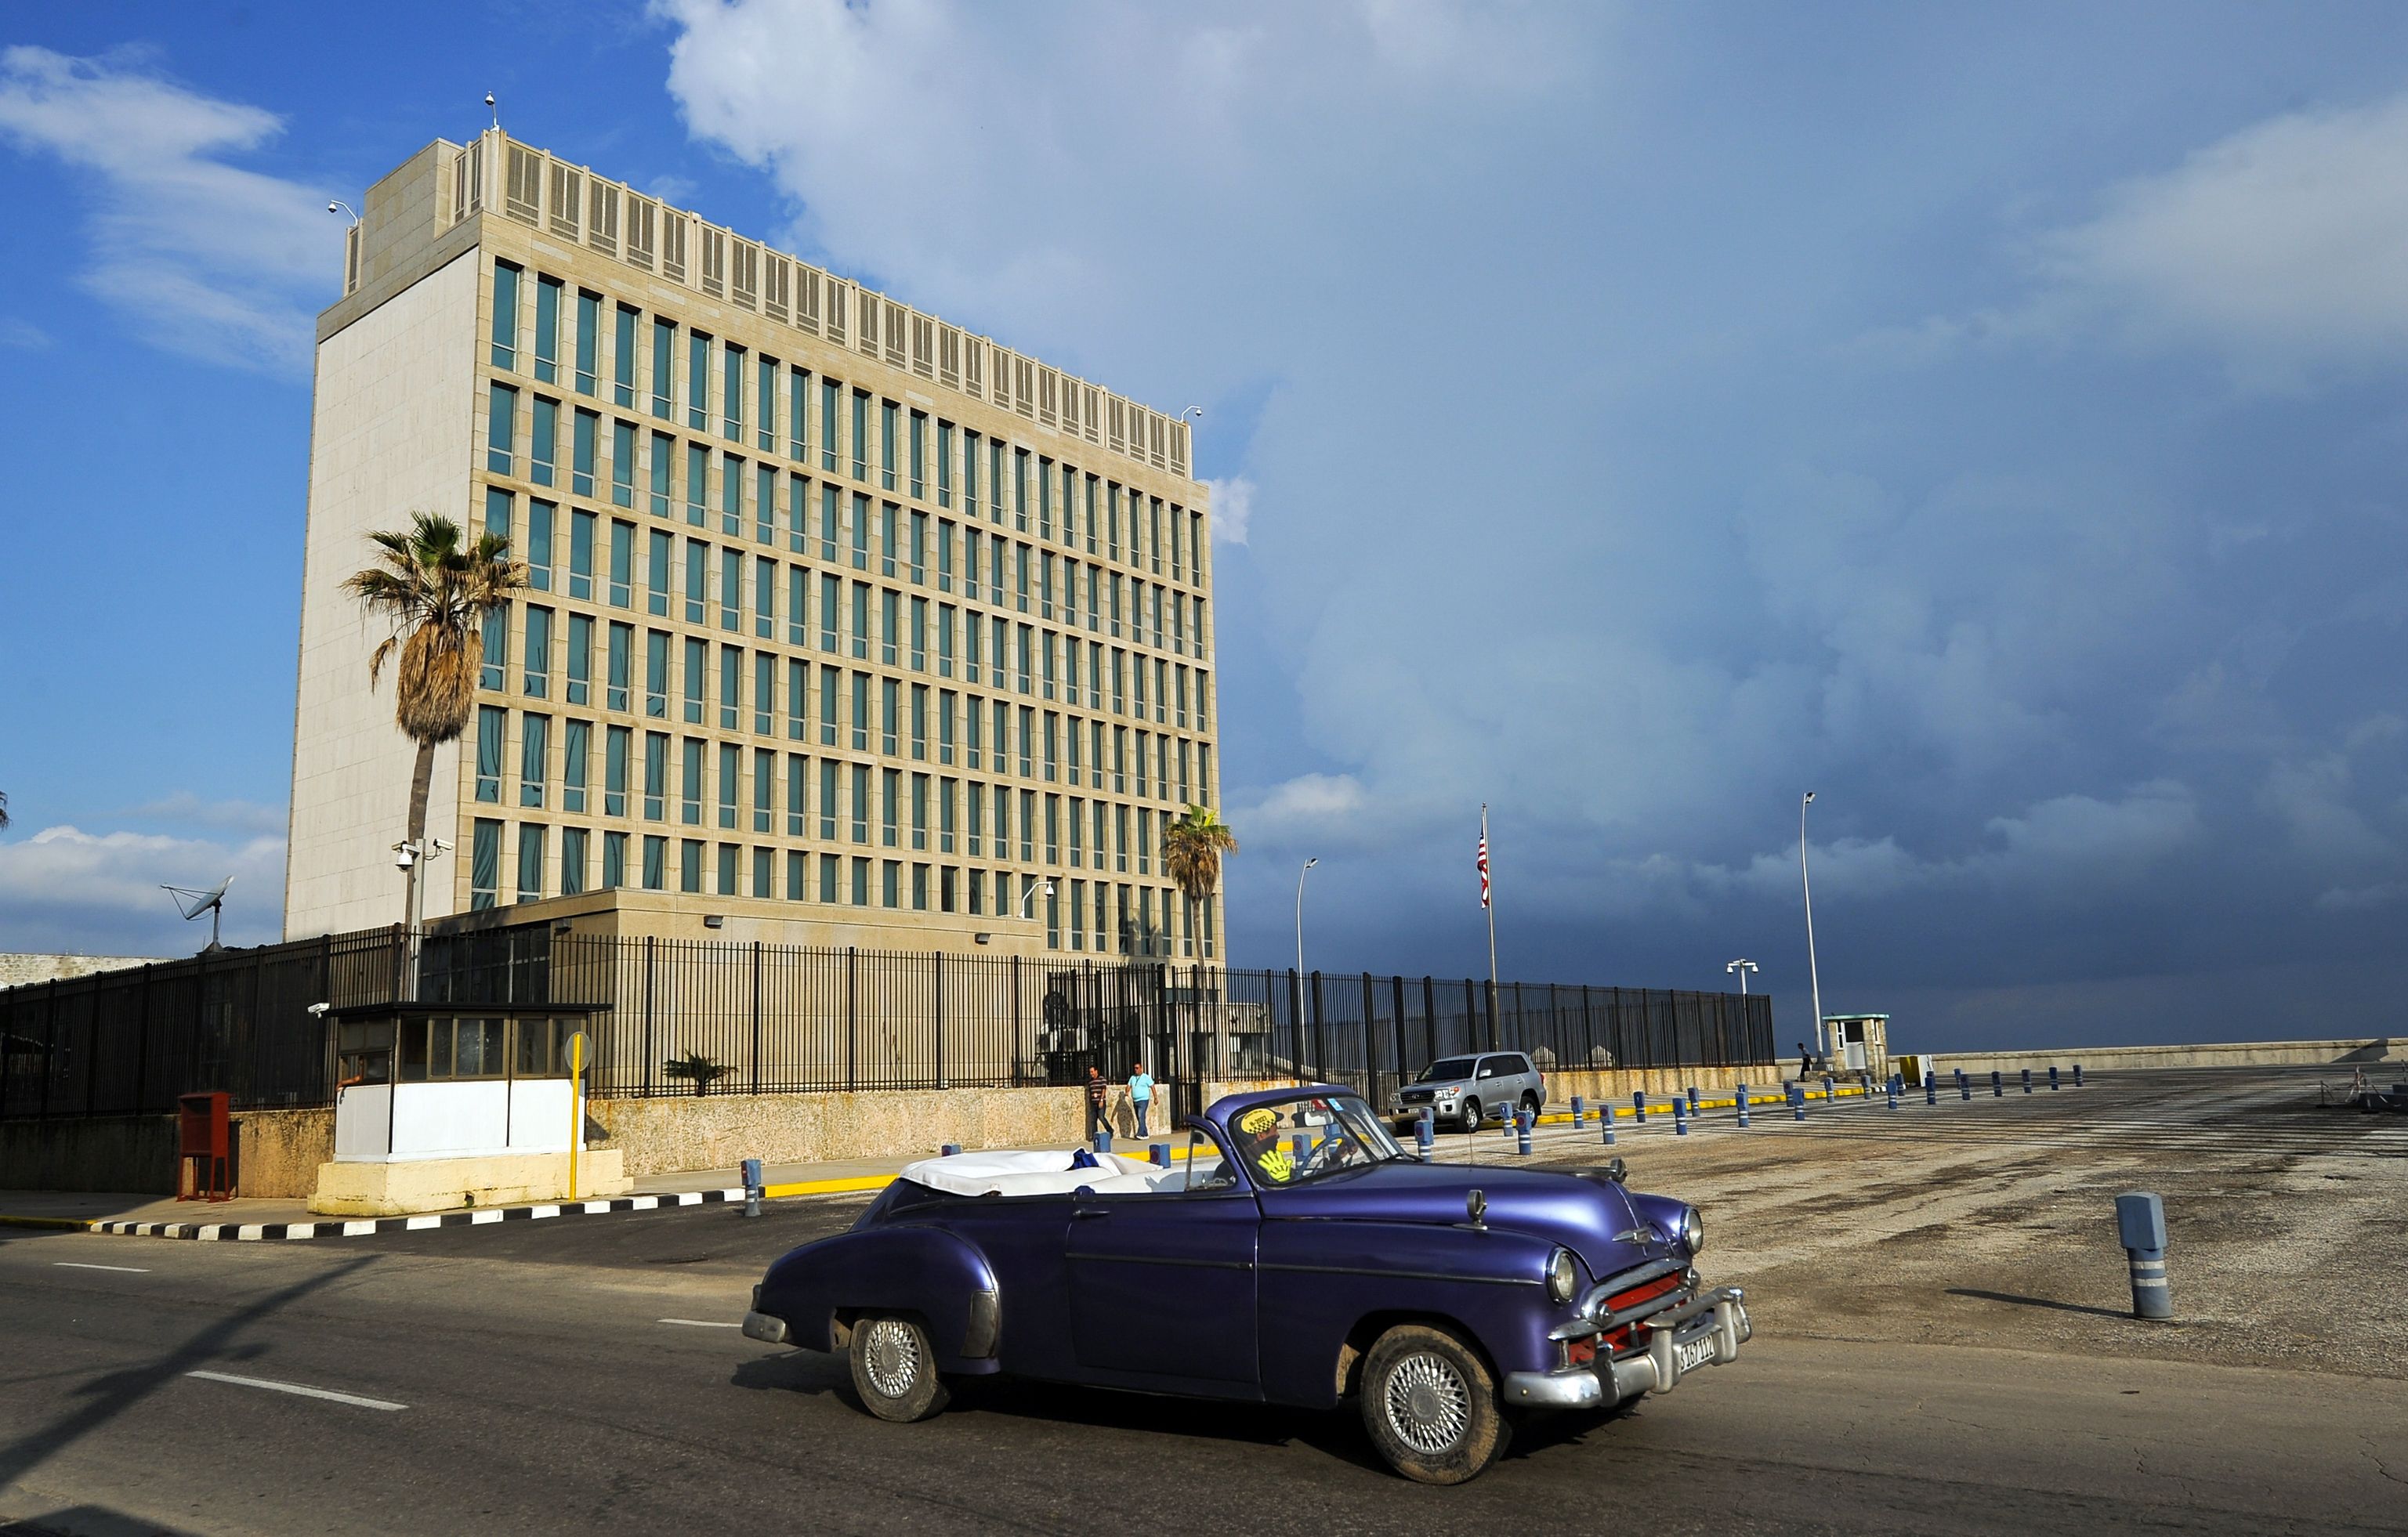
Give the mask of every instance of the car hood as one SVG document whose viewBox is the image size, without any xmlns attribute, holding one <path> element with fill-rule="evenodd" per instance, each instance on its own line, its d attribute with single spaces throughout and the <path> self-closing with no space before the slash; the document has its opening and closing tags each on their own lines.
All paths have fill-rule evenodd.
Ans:
<svg viewBox="0 0 2408 1537">
<path fill-rule="evenodd" d="M 1467 1192 L 1480 1188 L 1487 1202 L 1484 1221 L 1488 1227 L 1547 1237 L 1571 1250 L 1597 1279 L 1673 1252 L 1652 1220 L 1637 1211 L 1624 1188 L 1602 1174 L 1582 1175 L 1564 1172 L 1395 1161 L 1354 1173 L 1340 1174 L 1297 1188 L 1262 1192 L 1261 1203 L 1266 1218 L 1419 1222 L 1448 1226 L 1465 1223 Z"/>
</svg>

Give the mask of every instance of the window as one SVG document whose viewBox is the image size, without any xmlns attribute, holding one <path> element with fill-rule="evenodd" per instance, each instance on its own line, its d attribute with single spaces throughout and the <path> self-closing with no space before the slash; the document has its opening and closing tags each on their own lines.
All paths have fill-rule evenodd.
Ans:
<svg viewBox="0 0 2408 1537">
<path fill-rule="evenodd" d="M 809 586 L 809 574 L 803 567 L 792 566 L 787 569 L 787 603 L 786 641 L 790 646 L 800 648 L 808 645 L 807 615 Z"/>
<path fill-rule="evenodd" d="M 823 561 L 831 562 L 837 562 L 839 543 L 840 495 L 838 487 L 824 484 L 822 488 L 822 505 L 820 555 Z"/>
<path fill-rule="evenodd" d="M 790 472 L 787 477 L 790 509 L 789 550 L 795 553 L 803 553 L 807 548 L 807 529 L 809 511 L 809 481 L 803 475 Z"/>
<path fill-rule="evenodd" d="M 522 756 L 520 804 L 524 807 L 541 808 L 545 804 L 545 784 L 550 717 L 532 713 L 522 716 Z"/>
<path fill-rule="evenodd" d="M 700 840 L 685 839 L 681 844 L 680 890 L 688 893 L 700 893 L 703 884 L 703 861 L 705 847 Z"/>
<path fill-rule="evenodd" d="M 589 498 L 595 495 L 599 418 L 596 413 L 580 408 L 574 414 L 572 438 L 572 467 L 571 489 L 573 494 Z"/>
<path fill-rule="evenodd" d="M 789 850 L 786 856 L 786 898 L 791 901 L 807 901 L 807 875 L 809 856 L 799 850 Z"/>
<path fill-rule="evenodd" d="M 773 467 L 765 463 L 756 466 L 754 521 L 754 535 L 756 542 L 766 545 L 775 545 L 776 526 L 778 475 Z"/>
<path fill-rule="evenodd" d="M 552 585 L 553 531 L 556 505 L 530 497 L 527 533 L 523 553 L 528 568 L 528 586 L 537 591 L 550 591 Z"/>
<path fill-rule="evenodd" d="M 647 572 L 648 613 L 666 618 L 669 612 L 670 571 L 672 561 L 673 539 L 666 531 L 653 530 L 649 533 Z"/>
<path fill-rule="evenodd" d="M 823 746 L 836 746 L 838 741 L 838 668 L 824 664 L 820 668 L 820 739 Z"/>
<path fill-rule="evenodd" d="M 578 395 L 592 395 L 595 391 L 595 353 L 602 344 L 602 294 L 589 294 L 581 289 L 578 293 Z"/>
<path fill-rule="evenodd" d="M 853 395 L 851 455 L 852 477 L 854 481 L 866 484 L 868 479 L 867 457 L 868 449 L 867 414 L 869 398 L 866 391 L 855 391 Z"/>
<path fill-rule="evenodd" d="M 786 663 L 788 693 L 788 737 L 797 741 L 804 740 L 808 725 L 807 690 L 810 665 L 802 661 L 790 659 Z"/>
<path fill-rule="evenodd" d="M 744 461 L 736 455 L 722 455 L 721 471 L 721 494 L 722 532 L 729 535 L 739 535 L 742 531 L 742 490 Z"/>
<path fill-rule="evenodd" d="M 710 417 L 710 362 L 711 340 L 706 334 L 689 331 L 687 382 L 687 426 L 696 431 L 708 431 Z"/>
<path fill-rule="evenodd" d="M 742 648 L 723 646 L 720 652 L 721 696 L 719 723 L 722 730 L 738 730 L 742 698 L 741 681 L 744 653 Z"/>
<path fill-rule="evenodd" d="M 835 473 L 838 467 L 838 415 L 841 386 L 837 380 L 823 378 L 821 396 L 822 423 L 821 437 L 821 466 L 825 472 Z"/>
<path fill-rule="evenodd" d="M 652 821 L 666 820 L 666 803 L 668 787 L 667 759 L 669 739 L 664 733 L 647 733 L 645 746 L 644 818 Z"/>
<path fill-rule="evenodd" d="M 667 701 L 670 637 L 664 632 L 647 631 L 647 690 L 646 715 L 652 719 L 666 719 L 667 716 Z"/>
<path fill-rule="evenodd" d="M 723 348 L 722 406 L 723 435 L 729 440 L 740 443 L 742 439 L 743 400 L 747 354 L 743 348 L 729 343 Z"/>
<path fill-rule="evenodd" d="M 897 575 L 898 543 L 898 507 L 893 503 L 881 503 L 879 521 L 879 532 L 881 561 L 880 575 L 892 579 Z"/>
<path fill-rule="evenodd" d="M 649 509 L 653 516 L 666 519 L 671 515 L 671 478 L 675 441 L 667 434 L 655 432 L 651 434 L 651 453 L 649 466 Z"/>
<path fill-rule="evenodd" d="M 478 707 L 475 800 L 487 803 L 499 803 L 506 712 L 497 706 L 482 705 Z"/>
<path fill-rule="evenodd" d="M 560 306 L 563 285 L 558 279 L 539 277 L 536 289 L 535 338 L 535 376 L 540 382 L 556 382 Z"/>
<path fill-rule="evenodd" d="M 709 486 L 710 450 L 700 443 L 688 443 L 685 470 L 686 479 L 685 492 L 686 519 L 689 525 L 699 528 L 706 526 Z"/>
<path fill-rule="evenodd" d="M 494 275 L 494 301 L 491 324 L 491 363 L 497 368 L 515 370 L 518 319 L 518 297 L 522 269 L 507 262 L 495 261 Z"/>
<path fill-rule="evenodd" d="M 839 812 L 839 765 L 823 759 L 821 767 L 819 835 L 824 841 L 836 839 Z M 832 883 L 823 900 L 835 901 Z"/>
<path fill-rule="evenodd" d="M 743 557 L 738 549 L 723 547 L 720 550 L 720 626 L 724 631 L 737 632 L 741 630 L 741 614 Z"/>
<path fill-rule="evenodd" d="M 581 511 L 572 511 L 570 521 L 569 576 L 567 592 L 571 598 L 587 599 L 592 597 L 596 514 Z"/>
<path fill-rule="evenodd" d="M 563 828 L 559 888 L 562 895 L 580 894 L 586 889 L 585 875 L 588 855 L 588 831 L 582 828 Z"/>
<path fill-rule="evenodd" d="M 881 754 L 891 758 L 898 755 L 899 683 L 895 678 L 881 679 Z"/>
<path fill-rule="evenodd" d="M 798 754 L 787 754 L 786 759 L 786 833 L 789 837 L 801 838 L 807 835 L 809 780 L 808 758 Z M 799 900 L 802 893 L 798 887 L 788 894 Z"/>
<path fill-rule="evenodd" d="M 472 911 L 490 909 L 497 905 L 502 823 L 497 820 L 479 818 L 473 824 L 470 865 Z"/>
<path fill-rule="evenodd" d="M 587 810 L 587 762 L 591 723 L 583 720 L 570 719 L 564 722 L 563 746 L 563 811 L 581 814 Z"/>
<path fill-rule="evenodd" d="M 612 441 L 612 501 L 615 505 L 632 509 L 634 505 L 634 479 L 638 448 L 638 433 L 634 422 L 614 420 Z"/>
<path fill-rule="evenodd" d="M 690 826 L 701 826 L 704 797 L 704 741 L 686 737 L 681 743 L 681 820 Z"/>
<path fill-rule="evenodd" d="M 627 408 L 635 407 L 635 377 L 638 310 L 621 305 L 616 311 L 612 366 L 614 385 L 613 399 L 616 406 Z M 605 885 L 615 885 L 619 883 L 606 879 Z"/>
<path fill-rule="evenodd" d="M 881 488 L 889 491 L 896 489 L 898 406 L 892 401 L 882 401 L 881 406 L 880 452 L 881 456 Z"/>
<path fill-rule="evenodd" d="M 568 618 L 566 633 L 566 702 L 573 705 L 585 705 L 591 704 L 591 669 L 594 620 L 589 615 L 574 614 Z"/>
<path fill-rule="evenodd" d="M 514 473 L 514 431 L 518 391 L 514 387 L 494 382 L 489 389 L 489 409 L 487 467 L 489 473 L 509 475 Z"/>
<path fill-rule="evenodd" d="M 774 639 L 776 635 L 776 617 L 779 562 L 771 557 L 755 557 L 753 591 L 755 618 L 754 633 L 757 638 Z"/>
<path fill-rule="evenodd" d="M 788 387 L 788 458 L 799 463 L 807 463 L 808 438 L 807 433 L 810 376 L 804 369 L 795 368 L 789 371 Z"/>
<path fill-rule="evenodd" d="M 963 439 L 965 448 L 963 463 L 963 507 L 967 517 L 975 519 L 978 513 L 981 447 L 981 434 L 972 431 L 965 431 Z"/>
<path fill-rule="evenodd" d="M 526 611 L 524 659 L 523 691 L 532 698 L 542 698 L 548 696 L 553 610 L 531 605 Z"/>
<path fill-rule="evenodd" d="M 632 732 L 630 728 L 613 725 L 606 728 L 603 816 L 621 818 L 627 814 L 629 762 Z M 606 879 L 604 885 L 616 885 L 615 881 Z"/>
<path fill-rule="evenodd" d="M 900 770 L 883 769 L 881 773 L 881 842 L 882 847 L 895 847 L 898 846 L 898 816 L 901 798 Z"/>
<path fill-rule="evenodd" d="M 626 862 L 627 834 L 623 832 L 605 832 L 602 841 L 602 865 L 600 884 L 603 889 L 615 889 L 626 884 Z"/>
<path fill-rule="evenodd" d="M 689 724 L 701 724 L 704 719 L 707 694 L 708 646 L 702 639 L 689 637 L 683 645 L 683 719 Z"/>
<path fill-rule="evenodd" d="M 764 451 L 773 451 L 776 447 L 776 400 L 781 369 L 777 360 L 763 354 L 758 360 L 756 414 L 757 425 L 756 447 Z"/>
<path fill-rule="evenodd" d="M 953 462 L 954 429 L 952 423 L 939 420 L 937 430 L 936 457 L 937 500 L 939 507 L 950 507 L 953 504 Z M 921 494 L 915 485 L 914 496 Z"/>
<path fill-rule="evenodd" d="M 851 765 L 851 840 L 857 845 L 868 843 L 869 770 L 866 765 Z"/>
<path fill-rule="evenodd" d="M 538 395 L 533 401 L 528 478 L 536 484 L 549 486 L 555 484 L 557 424 L 559 406 L 557 402 Z"/>
<path fill-rule="evenodd" d="M 687 623 L 698 625 L 706 623 L 710 546 L 702 540 L 687 539 L 685 547 L 684 618 Z"/>
<path fill-rule="evenodd" d="M 855 751 L 868 751 L 869 715 L 869 692 L 870 676 L 865 673 L 856 672 L 852 675 L 852 746 Z"/>
<path fill-rule="evenodd" d="M 609 625 L 606 681 L 605 708 L 624 712 L 630 708 L 629 700 L 633 630 L 630 625 L 614 621 Z"/>
<path fill-rule="evenodd" d="M 664 889 L 666 879 L 666 849 L 667 841 L 665 836 L 648 835 L 643 839 L 641 877 L 643 889 L 651 890 Z"/>
<path fill-rule="evenodd" d="M 856 905 L 866 906 L 869 904 L 869 874 L 871 861 L 865 858 L 856 858 L 852 861 L 852 902 Z"/>
<path fill-rule="evenodd" d="M 730 831 L 737 827 L 740 769 L 740 749 L 733 744 L 720 744 L 718 755 L 718 827 Z"/>
<path fill-rule="evenodd" d="M 631 523 L 616 520 L 611 523 L 610 543 L 610 562 L 608 598 L 611 605 L 624 609 L 630 605 L 633 576 L 635 527 Z"/>
</svg>

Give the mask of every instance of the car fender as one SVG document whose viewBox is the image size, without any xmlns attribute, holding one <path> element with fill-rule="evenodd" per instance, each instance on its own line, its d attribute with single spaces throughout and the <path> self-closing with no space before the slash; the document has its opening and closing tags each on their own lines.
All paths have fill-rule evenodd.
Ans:
<svg viewBox="0 0 2408 1537">
<path fill-rule="evenodd" d="M 852 1316 L 868 1310 L 911 1313 L 924 1325 L 942 1371 L 968 1373 L 993 1372 L 1000 1330 L 1002 1302 L 995 1270 L 977 1246 L 940 1228 L 915 1225 L 860 1229 L 798 1247 L 775 1261 L 765 1276 L 756 1310 L 785 1319 L 792 1344 L 824 1352 L 841 1347 Z"/>
<path fill-rule="evenodd" d="M 1551 1302 L 1543 1280 L 1556 1244 L 1546 1237 L 1496 1228 L 1335 1220 L 1272 1220 L 1263 1224 L 1258 1266 L 1261 1369 L 1266 1398 L 1310 1408 L 1335 1406 L 1348 1350 L 1367 1349 L 1370 1341 L 1355 1337 L 1368 1320 L 1426 1318 L 1452 1324 L 1469 1335 L 1498 1373 L 1549 1370 L 1556 1363 L 1548 1331 L 1572 1316 L 1572 1305 Z"/>
</svg>

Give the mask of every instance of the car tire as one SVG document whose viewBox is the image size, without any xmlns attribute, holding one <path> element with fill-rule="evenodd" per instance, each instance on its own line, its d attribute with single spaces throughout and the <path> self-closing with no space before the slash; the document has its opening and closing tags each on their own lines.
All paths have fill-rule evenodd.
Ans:
<svg viewBox="0 0 2408 1537">
<path fill-rule="evenodd" d="M 1535 1121 L 1542 1110 L 1542 1104 L 1538 1095 L 1533 1091 L 1526 1091 L 1522 1097 L 1523 1108 L 1528 1112 Z"/>
<path fill-rule="evenodd" d="M 1368 1432 L 1383 1458 L 1402 1476 L 1425 1484 L 1455 1486 L 1477 1476 L 1503 1451 L 1511 1433 L 1498 1402 L 1495 1380 L 1480 1355 L 1453 1332 L 1427 1325 L 1398 1325 L 1381 1336 L 1366 1358 L 1361 1378 L 1360 1408 Z"/>
<path fill-rule="evenodd" d="M 1478 1100 L 1468 1098 L 1463 1103 L 1460 1120 L 1461 1130 L 1467 1134 L 1476 1131 L 1483 1123 L 1482 1108 Z"/>
<path fill-rule="evenodd" d="M 924 1329 L 916 1321 L 897 1314 L 867 1314 L 854 1321 L 849 1349 L 852 1382 L 866 1409 L 878 1418 L 897 1423 L 916 1422 L 937 1414 L 951 1397 L 937 1372 L 934 1352 Z"/>
</svg>

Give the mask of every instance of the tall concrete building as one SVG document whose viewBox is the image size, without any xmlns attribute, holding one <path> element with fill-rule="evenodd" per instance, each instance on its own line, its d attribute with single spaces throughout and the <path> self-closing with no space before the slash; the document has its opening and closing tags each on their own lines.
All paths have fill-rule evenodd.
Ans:
<svg viewBox="0 0 2408 1537">
<path fill-rule="evenodd" d="M 428 829 L 455 847 L 428 875 L 427 918 L 492 909 L 592 932 L 940 949 L 1219 957 L 1220 912 L 1190 911 L 1161 867 L 1162 828 L 1189 803 L 1215 804 L 1210 516 L 1183 419 L 1150 409 L 494 131 L 466 146 L 436 141 L 370 189 L 347 249 L 343 298 L 319 319 L 285 923 L 287 937 L 401 922 L 404 883 L 396 865 L 414 749 L 394 726 L 391 681 L 371 692 L 366 658 L 383 632 L 337 584 L 374 554 L 366 535 L 427 510 L 508 534 L 534 586 L 488 624 L 474 722 L 437 756 Z"/>
</svg>

